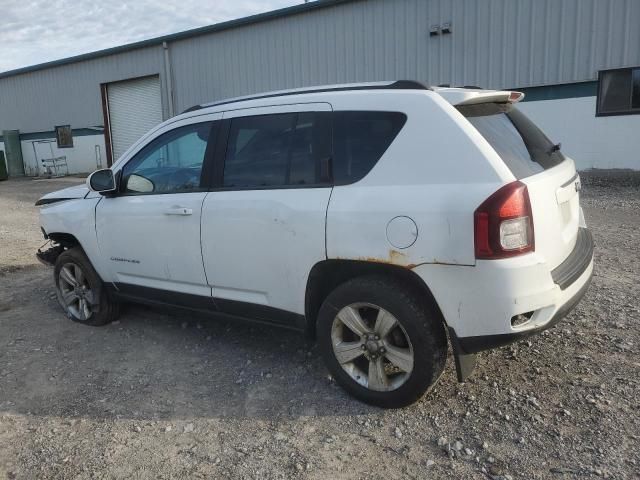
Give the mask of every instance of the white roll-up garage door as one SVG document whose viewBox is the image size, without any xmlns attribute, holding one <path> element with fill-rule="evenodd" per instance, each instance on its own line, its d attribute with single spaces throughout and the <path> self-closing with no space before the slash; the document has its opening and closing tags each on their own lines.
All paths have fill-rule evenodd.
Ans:
<svg viewBox="0 0 640 480">
<path fill-rule="evenodd" d="M 158 76 L 151 76 L 138 79 L 124 81 L 108 84 L 107 91 L 113 160 L 116 161 L 131 145 L 152 128 L 162 122 L 162 111 L 160 81 Z"/>
</svg>

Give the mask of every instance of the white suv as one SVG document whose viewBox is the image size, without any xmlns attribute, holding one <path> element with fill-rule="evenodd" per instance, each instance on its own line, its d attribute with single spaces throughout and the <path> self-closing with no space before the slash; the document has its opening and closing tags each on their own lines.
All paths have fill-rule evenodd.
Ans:
<svg viewBox="0 0 640 480">
<path fill-rule="evenodd" d="M 38 256 L 53 266 L 59 301 L 72 320 L 98 326 L 114 320 L 121 300 L 177 306 L 296 329 L 315 336 L 330 373 L 349 393 L 366 402 L 386 407 L 405 406 L 419 399 L 443 372 L 450 341 L 461 382 L 472 372 L 476 353 L 521 339 L 555 324 L 581 299 L 591 279 L 593 244 L 579 205 L 580 181 L 573 162 L 515 107 L 522 93 L 455 88 L 429 88 L 415 81 L 330 86 L 271 93 L 198 106 L 161 124 L 134 144 L 110 169 L 94 172 L 83 186 L 55 192 L 40 199 L 42 231 L 53 245 Z"/>
</svg>

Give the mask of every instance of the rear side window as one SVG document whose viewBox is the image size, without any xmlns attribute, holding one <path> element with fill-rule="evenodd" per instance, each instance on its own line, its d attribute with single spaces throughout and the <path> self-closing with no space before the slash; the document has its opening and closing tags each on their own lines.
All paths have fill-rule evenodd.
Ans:
<svg viewBox="0 0 640 480">
<path fill-rule="evenodd" d="M 333 164 L 333 175 L 335 184 L 350 184 L 358 181 L 368 174 L 394 140 L 406 121 L 406 114 L 397 112 L 363 111 L 339 111 L 334 113 Z"/>
<path fill-rule="evenodd" d="M 521 112 L 511 104 L 500 104 L 491 103 L 457 107 L 458 109 L 495 150 L 517 179 L 525 178 L 560 164 L 565 158 L 559 149 L 559 145 L 554 145 L 538 127 Z"/>
<path fill-rule="evenodd" d="M 321 164 L 330 157 L 331 141 L 330 114 L 326 112 L 302 112 L 242 117 L 234 118 L 231 123 L 224 170 L 224 187 L 269 187 L 322 184 Z"/>
</svg>

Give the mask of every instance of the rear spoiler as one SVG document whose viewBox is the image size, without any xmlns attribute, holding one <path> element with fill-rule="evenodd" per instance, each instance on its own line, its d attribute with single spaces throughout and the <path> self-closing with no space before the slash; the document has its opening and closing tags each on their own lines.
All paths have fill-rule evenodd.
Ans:
<svg viewBox="0 0 640 480">
<path fill-rule="evenodd" d="M 450 103 L 457 106 L 464 105 L 468 105 L 484 103 L 516 103 L 520 101 L 524 98 L 525 94 L 521 92 L 515 91 L 482 90 L 478 89 L 453 88 L 434 88 L 434 91 L 439 94 Z"/>
</svg>

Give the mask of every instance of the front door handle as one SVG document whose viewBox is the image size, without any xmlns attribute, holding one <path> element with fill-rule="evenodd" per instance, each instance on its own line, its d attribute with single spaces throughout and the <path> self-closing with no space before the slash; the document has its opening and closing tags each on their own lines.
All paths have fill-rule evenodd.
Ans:
<svg viewBox="0 0 640 480">
<path fill-rule="evenodd" d="M 193 210 L 190 208 L 183 207 L 179 206 L 175 206 L 168 208 L 165 212 L 166 215 L 180 215 L 184 216 L 191 215 L 193 214 Z"/>
</svg>

